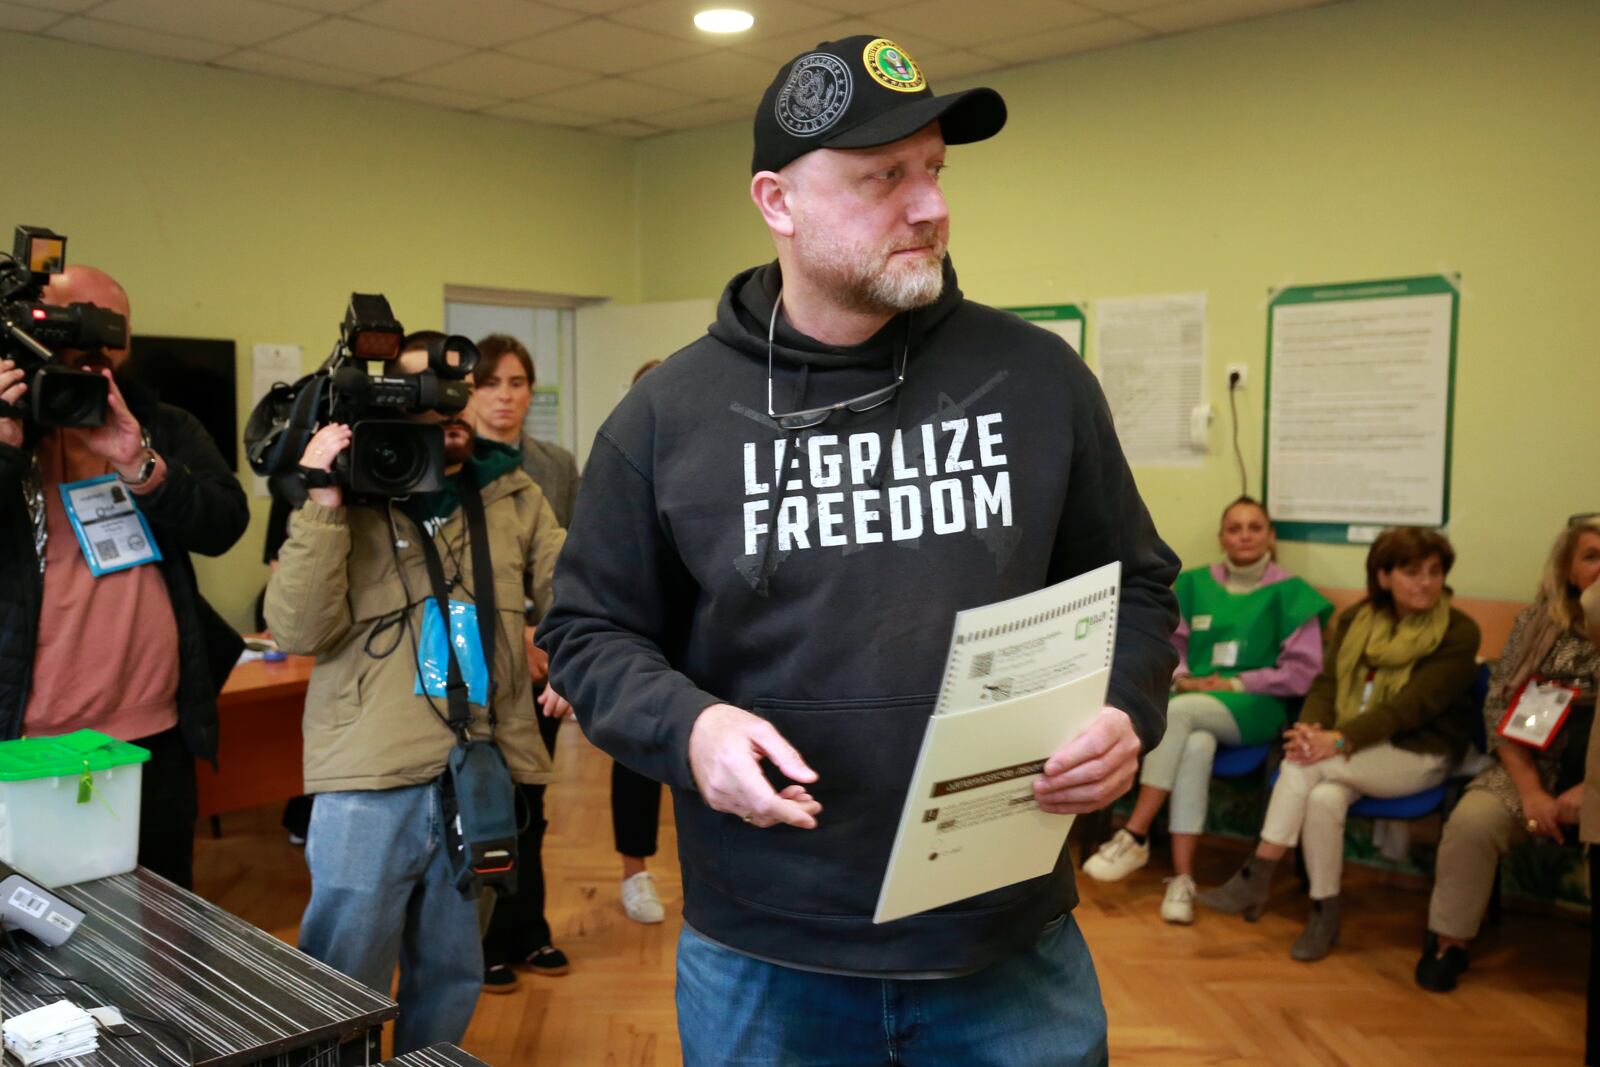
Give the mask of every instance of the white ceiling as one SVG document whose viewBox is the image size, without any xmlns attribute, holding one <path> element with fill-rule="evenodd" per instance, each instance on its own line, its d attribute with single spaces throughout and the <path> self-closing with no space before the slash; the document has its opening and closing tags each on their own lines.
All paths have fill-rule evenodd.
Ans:
<svg viewBox="0 0 1600 1067">
<path fill-rule="evenodd" d="M 915 56 L 933 83 L 1326 3 L 1331 0 L 786 0 L 0 0 L 1 29 L 410 100 L 444 108 L 639 138 L 749 117 L 779 65 L 818 42 L 870 31 L 889 36 Z M 691 24 L 694 12 L 714 6 L 740 7 L 756 16 L 752 30 L 728 37 L 703 34 Z"/>
</svg>

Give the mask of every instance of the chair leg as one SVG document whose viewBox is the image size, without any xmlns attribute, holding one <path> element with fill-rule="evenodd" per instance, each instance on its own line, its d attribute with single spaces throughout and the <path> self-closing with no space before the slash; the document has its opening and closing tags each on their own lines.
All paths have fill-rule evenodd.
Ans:
<svg viewBox="0 0 1600 1067">
<path fill-rule="evenodd" d="M 1297 847 L 1293 850 L 1295 857 L 1295 868 L 1302 890 L 1309 893 L 1310 887 L 1309 873 L 1305 862 L 1303 849 Z"/>
<path fill-rule="evenodd" d="M 1498 926 L 1501 920 L 1502 912 L 1502 873 L 1503 865 L 1497 863 L 1487 914 L 1490 924 Z"/>
<path fill-rule="evenodd" d="M 221 823 L 219 815 L 213 814 L 209 818 L 211 834 L 214 839 L 219 839 L 223 836 Z"/>
</svg>

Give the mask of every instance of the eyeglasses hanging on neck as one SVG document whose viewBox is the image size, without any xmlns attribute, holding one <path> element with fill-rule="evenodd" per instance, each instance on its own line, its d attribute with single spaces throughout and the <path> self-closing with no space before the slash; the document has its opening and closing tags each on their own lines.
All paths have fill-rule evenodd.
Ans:
<svg viewBox="0 0 1600 1067">
<path fill-rule="evenodd" d="M 894 380 L 887 385 L 855 397 L 829 405 L 780 414 L 775 411 L 773 398 L 774 350 L 775 328 L 782 301 L 781 288 L 774 302 L 768 329 L 767 414 L 786 430 L 803 430 L 822 425 L 838 412 L 845 411 L 860 413 L 872 410 L 889 402 L 895 396 L 905 379 L 909 351 L 910 325 L 908 313 L 907 333 L 900 360 L 899 370 Z"/>
</svg>

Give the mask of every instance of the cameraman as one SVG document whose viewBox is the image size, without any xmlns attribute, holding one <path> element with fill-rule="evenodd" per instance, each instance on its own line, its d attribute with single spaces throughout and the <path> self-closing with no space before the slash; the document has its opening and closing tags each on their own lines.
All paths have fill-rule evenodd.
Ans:
<svg viewBox="0 0 1600 1067">
<path fill-rule="evenodd" d="M 192 885 L 194 826 L 198 811 L 194 757 L 215 761 L 218 730 L 216 697 L 243 645 L 201 596 L 188 553 L 219 556 L 235 543 L 248 525 L 247 498 L 211 438 L 194 417 L 115 375 L 129 353 L 124 349 L 61 353 L 63 365 L 100 373 L 110 380 L 107 420 L 97 428 L 49 428 L 0 417 L 0 586 L 8 591 L 0 603 L 0 737 L 50 736 L 91 728 L 150 750 L 143 772 L 138 862 L 186 888 Z M 95 577 L 84 557 L 58 487 L 62 484 L 113 473 L 149 524 L 162 559 Z M 128 317 L 128 295 L 110 276 L 90 266 L 74 266 L 54 278 L 41 297 L 48 304 L 93 303 Z M 19 405 L 28 391 L 23 374 L 10 360 L 0 360 L 0 400 Z"/>
<path fill-rule="evenodd" d="M 565 536 L 544 496 L 520 468 L 516 449 L 477 437 L 462 416 L 425 413 L 409 418 L 444 423 L 446 489 L 384 504 L 346 506 L 340 488 L 311 488 L 308 501 L 295 513 L 266 593 L 265 615 L 277 642 L 288 652 L 316 655 L 304 711 L 304 774 L 306 791 L 316 795 L 307 848 L 313 893 L 299 932 L 301 950 L 386 994 L 397 962 L 401 967 L 394 1049 L 398 1055 L 442 1041 L 459 1042 L 471 1018 L 484 974 L 476 905 L 455 887 L 444 842 L 439 781 L 455 739 L 427 697 L 418 694 L 417 640 L 423 629 L 423 601 L 433 595 L 420 537 L 433 537 L 453 600 L 474 600 L 478 581 L 461 496 L 467 477 L 481 488 L 498 618 L 493 659 L 496 738 L 515 783 L 546 784 L 553 778 L 551 757 L 539 734 L 524 646 L 523 597 L 531 597 L 541 617 L 551 602 L 551 576 Z M 331 422 L 310 438 L 299 464 L 326 472 L 352 440 L 352 428 Z M 426 345 L 441 334 L 409 335 L 393 372 L 412 375 L 427 367 Z M 547 714 L 565 714 L 566 703 L 548 688 L 541 701 Z M 473 737 L 487 736 L 487 716 L 474 706 Z"/>
</svg>

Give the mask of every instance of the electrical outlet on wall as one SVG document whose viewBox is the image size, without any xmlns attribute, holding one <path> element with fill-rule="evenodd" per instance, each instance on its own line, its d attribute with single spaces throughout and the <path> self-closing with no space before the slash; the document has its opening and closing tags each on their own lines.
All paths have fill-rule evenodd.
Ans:
<svg viewBox="0 0 1600 1067">
<path fill-rule="evenodd" d="M 1233 388 L 1242 389 L 1246 388 L 1248 380 L 1248 365 L 1244 363 L 1230 363 L 1226 365 L 1227 379 Z"/>
</svg>

